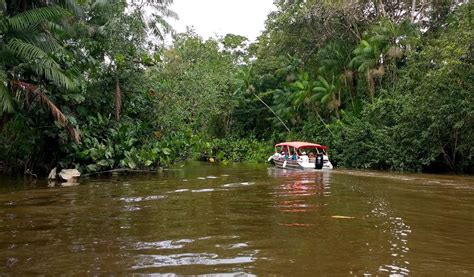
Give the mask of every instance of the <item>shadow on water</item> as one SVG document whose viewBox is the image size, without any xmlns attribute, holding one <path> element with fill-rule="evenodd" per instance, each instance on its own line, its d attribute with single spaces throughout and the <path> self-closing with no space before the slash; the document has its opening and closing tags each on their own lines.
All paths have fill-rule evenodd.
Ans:
<svg viewBox="0 0 474 277">
<path fill-rule="evenodd" d="M 297 171 L 269 168 L 264 165 L 231 164 L 227 166 L 187 163 L 157 174 L 119 175 L 81 179 L 80 185 L 68 187 L 49 187 L 41 182 L 33 185 L 20 181 L 17 187 L 11 179 L 0 193 L 0 272 L 13 275 L 34 274 L 67 274 L 160 273 L 168 276 L 210 274 L 222 276 L 255 275 L 311 276 L 318 275 L 461 275 L 472 276 L 474 269 L 472 262 L 474 200 L 472 178 L 462 177 L 355 171 Z"/>
</svg>

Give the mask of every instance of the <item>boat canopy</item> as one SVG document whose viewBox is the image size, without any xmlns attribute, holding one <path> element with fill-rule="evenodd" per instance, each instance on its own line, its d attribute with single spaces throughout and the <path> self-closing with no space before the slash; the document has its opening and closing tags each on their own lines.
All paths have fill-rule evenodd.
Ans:
<svg viewBox="0 0 474 277">
<path fill-rule="evenodd" d="M 285 142 L 279 143 L 275 145 L 276 147 L 287 146 L 292 147 L 296 149 L 309 148 L 316 148 L 324 150 L 329 149 L 327 148 L 329 147 L 318 144 L 306 142 L 297 141 L 293 142 Z"/>
</svg>

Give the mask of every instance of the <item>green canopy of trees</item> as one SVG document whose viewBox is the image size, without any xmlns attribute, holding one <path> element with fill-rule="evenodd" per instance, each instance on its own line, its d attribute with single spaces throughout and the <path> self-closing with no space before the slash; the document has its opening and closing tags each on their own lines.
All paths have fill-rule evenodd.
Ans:
<svg viewBox="0 0 474 277">
<path fill-rule="evenodd" d="M 309 140 L 329 145 L 332 162 L 338 166 L 381 169 L 474 172 L 474 15 L 472 2 L 459 0 L 446 1 L 386 0 L 363 1 L 283 0 L 276 1 L 277 10 L 268 15 L 265 30 L 255 42 L 236 34 L 205 40 L 192 31 L 176 34 L 167 21 L 178 16 L 169 9 L 172 0 L 0 0 L 0 167 L 9 172 L 43 174 L 55 166 L 72 167 L 91 172 L 121 167 L 141 168 L 165 166 L 178 159 L 215 157 L 219 161 L 242 160 L 265 161 L 274 142 L 285 140 Z"/>
</svg>

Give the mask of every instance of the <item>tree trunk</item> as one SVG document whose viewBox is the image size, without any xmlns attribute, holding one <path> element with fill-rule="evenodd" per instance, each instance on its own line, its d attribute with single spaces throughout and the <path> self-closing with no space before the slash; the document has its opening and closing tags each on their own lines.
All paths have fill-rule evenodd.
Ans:
<svg viewBox="0 0 474 277">
<path fill-rule="evenodd" d="M 372 73 L 372 69 L 369 69 L 367 72 L 367 80 L 369 92 L 369 95 L 372 103 L 373 103 L 375 92 L 375 82 L 374 77 Z"/>
<path fill-rule="evenodd" d="M 416 14 L 415 15 L 416 5 L 416 0 L 412 0 L 411 15 L 411 21 L 412 25 L 414 23 Z"/>
<path fill-rule="evenodd" d="M 378 0 L 379 9 L 378 7 L 378 9 L 380 13 L 383 17 L 387 17 L 387 13 L 386 13 L 384 5 L 383 0 Z"/>
<path fill-rule="evenodd" d="M 117 77 L 116 81 L 115 92 L 115 97 L 114 101 L 115 107 L 115 115 L 116 121 L 120 121 L 121 110 L 122 102 L 122 93 L 121 91 L 119 79 Z"/>
</svg>

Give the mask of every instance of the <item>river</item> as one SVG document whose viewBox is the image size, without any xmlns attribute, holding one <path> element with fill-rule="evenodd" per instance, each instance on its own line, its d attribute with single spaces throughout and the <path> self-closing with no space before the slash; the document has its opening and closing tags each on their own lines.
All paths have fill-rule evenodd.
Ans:
<svg viewBox="0 0 474 277">
<path fill-rule="evenodd" d="M 82 178 L 79 185 L 63 187 L 48 187 L 46 183 L 29 179 L 10 179 L 3 177 L 0 182 L 0 273 L 15 276 L 28 274 L 77 275 L 156 273 L 168 276 L 212 274 L 216 276 L 316 276 L 320 275 L 343 276 L 406 276 L 474 276 L 474 178 L 470 177 L 347 170 L 316 172 L 291 171 L 271 168 L 267 165 L 235 164 L 224 166 L 196 163 L 186 163 L 156 174 L 118 175 Z"/>
</svg>

